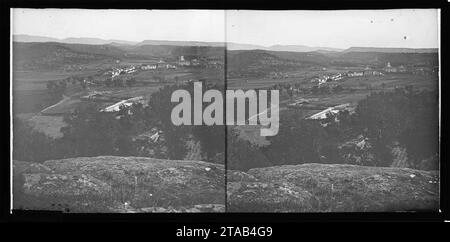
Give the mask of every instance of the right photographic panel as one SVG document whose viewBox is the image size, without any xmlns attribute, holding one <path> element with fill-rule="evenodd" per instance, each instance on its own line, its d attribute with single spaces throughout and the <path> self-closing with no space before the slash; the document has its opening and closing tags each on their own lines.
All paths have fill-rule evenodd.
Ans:
<svg viewBox="0 0 450 242">
<path fill-rule="evenodd" d="M 227 138 L 226 147 L 226 212 L 293 212 L 297 213 L 358 212 L 437 211 L 439 207 L 440 123 L 440 12 L 436 9 L 396 9 L 392 10 L 287 11 L 226 11 L 226 48 L 225 73 Z"/>
</svg>

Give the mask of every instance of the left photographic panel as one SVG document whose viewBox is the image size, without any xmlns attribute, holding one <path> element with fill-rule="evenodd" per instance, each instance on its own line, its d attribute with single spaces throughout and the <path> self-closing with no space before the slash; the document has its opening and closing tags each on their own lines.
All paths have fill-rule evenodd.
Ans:
<svg viewBox="0 0 450 242">
<path fill-rule="evenodd" d="M 224 89 L 225 37 L 225 12 L 217 10 L 91 10 L 78 9 L 11 9 L 11 33 L 12 167 L 12 210 L 54 210 L 67 212 L 120 213 L 211 212 L 225 212 L 225 126 L 204 124 L 221 124 L 222 94 Z"/>
</svg>

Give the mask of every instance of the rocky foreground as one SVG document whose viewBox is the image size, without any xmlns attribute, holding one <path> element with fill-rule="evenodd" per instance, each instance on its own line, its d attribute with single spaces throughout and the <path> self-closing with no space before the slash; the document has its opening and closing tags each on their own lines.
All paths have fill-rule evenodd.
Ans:
<svg viewBox="0 0 450 242">
<path fill-rule="evenodd" d="M 14 179 L 14 208 L 52 210 L 61 210 L 71 212 L 224 212 L 225 206 L 225 188 L 224 167 L 220 165 L 198 161 L 159 160 L 150 158 L 130 157 L 100 156 L 102 157 L 76 158 L 46 161 L 42 164 L 14 161 L 13 165 Z"/>
<path fill-rule="evenodd" d="M 404 211 L 437 211 L 439 206 L 439 182 L 438 173 L 410 169 L 406 168 L 370 167 L 350 165 L 309 164 L 291 165 L 251 169 L 247 172 L 229 178 L 227 187 L 228 199 L 227 211 L 232 212 L 381 212 Z"/>
<path fill-rule="evenodd" d="M 439 206 L 438 173 L 402 168 L 384 168 L 343 165 L 310 164 L 261 168 L 252 169 L 245 173 L 238 171 L 228 171 L 227 187 L 225 191 L 225 171 L 222 165 L 196 161 L 180 161 L 135 157 L 100 156 L 102 157 L 76 158 L 46 161 L 42 164 L 17 161 L 13 161 L 14 208 L 19 209 L 50 210 L 59 210 L 70 212 L 225 212 L 225 200 L 227 196 L 227 212 L 360 212 L 437 210 Z"/>
</svg>

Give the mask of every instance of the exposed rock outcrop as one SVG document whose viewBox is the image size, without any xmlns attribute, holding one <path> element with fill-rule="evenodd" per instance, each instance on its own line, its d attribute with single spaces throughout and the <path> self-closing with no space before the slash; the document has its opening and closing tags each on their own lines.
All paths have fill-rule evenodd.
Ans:
<svg viewBox="0 0 450 242">
<path fill-rule="evenodd" d="M 228 181 L 228 201 L 227 211 L 252 212 L 288 212 L 292 211 L 307 212 L 366 212 L 399 211 L 437 210 L 439 206 L 438 172 L 420 171 L 406 168 L 370 167 L 351 165 L 303 164 L 250 169 L 247 173 L 257 179 L 257 181 L 247 182 Z"/>
<path fill-rule="evenodd" d="M 224 212 L 225 198 L 224 167 L 220 165 L 198 161 L 185 161 L 165 160 L 137 157 L 125 157 L 103 156 L 102 157 L 76 158 L 47 161 L 42 164 L 14 161 L 14 207 L 17 208 L 46 210 L 51 209 L 78 212 L 201 212 Z"/>
<path fill-rule="evenodd" d="M 99 156 L 101 157 L 85 157 L 46 161 L 42 164 L 17 161 L 13 162 L 14 208 L 19 209 L 50 210 L 61 210 L 73 212 L 161 213 L 170 212 L 225 212 L 225 194 L 227 198 L 227 212 L 364 212 L 437 210 L 439 206 L 439 178 L 437 172 L 415 170 L 406 168 L 372 167 L 348 165 L 315 164 L 289 165 L 251 169 L 247 172 L 229 170 L 225 173 L 224 166 L 200 161 L 180 161 L 135 157 Z M 227 186 L 225 191 L 225 174 L 227 174 Z"/>
</svg>

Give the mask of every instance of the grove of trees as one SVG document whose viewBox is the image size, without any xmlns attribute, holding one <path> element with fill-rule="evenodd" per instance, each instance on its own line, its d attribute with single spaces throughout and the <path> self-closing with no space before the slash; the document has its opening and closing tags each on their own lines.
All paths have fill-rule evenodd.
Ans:
<svg viewBox="0 0 450 242">
<path fill-rule="evenodd" d="M 192 140 L 200 144 L 201 156 L 208 162 L 223 163 L 226 156 L 229 169 L 246 170 L 253 168 L 276 165 L 311 163 L 340 163 L 375 166 L 390 166 L 393 161 L 392 149 L 396 144 L 407 149 L 409 167 L 420 169 L 437 169 L 439 138 L 438 134 L 438 97 L 436 91 L 418 90 L 408 87 L 388 92 L 374 92 L 359 102 L 354 113 L 342 112 L 336 115 L 330 115 L 326 120 L 305 120 L 299 110 L 288 110 L 281 114 L 280 130 L 278 135 L 268 138 L 269 145 L 260 147 L 240 138 L 230 126 L 226 132 L 225 126 L 174 126 L 170 119 L 172 108 L 177 104 L 170 102 L 171 93 L 177 89 L 193 90 L 191 84 L 167 85 L 152 95 L 148 105 L 144 106 L 139 104 L 115 113 L 101 112 L 94 106 L 87 106 L 63 118 L 68 125 L 62 129 L 63 138 L 52 139 L 34 130 L 21 120 L 14 119 L 14 140 L 13 159 L 42 162 L 51 159 L 86 156 L 112 155 L 123 156 L 147 156 L 170 159 L 184 159 L 189 152 L 187 143 Z M 161 137 L 157 142 L 136 138 L 144 133 L 159 132 Z M 364 150 L 353 141 L 359 137 L 363 140 Z M 223 90 L 223 86 L 215 85 L 203 87 Z M 348 157 L 361 157 L 356 160 Z"/>
</svg>

